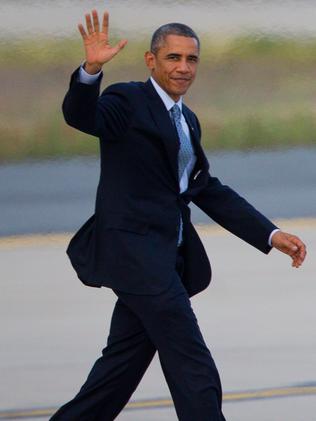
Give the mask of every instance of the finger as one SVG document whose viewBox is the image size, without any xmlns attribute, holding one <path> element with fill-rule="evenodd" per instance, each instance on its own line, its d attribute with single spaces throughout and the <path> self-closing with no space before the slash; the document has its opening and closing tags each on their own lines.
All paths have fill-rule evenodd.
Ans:
<svg viewBox="0 0 316 421">
<path fill-rule="evenodd" d="M 125 40 L 120 40 L 119 43 L 113 48 L 117 49 L 117 53 L 118 52 L 125 47 L 128 41 L 129 40 L 123 39 Z"/>
<path fill-rule="evenodd" d="M 298 252 L 297 253 L 298 257 L 303 261 L 305 259 L 306 253 L 306 248 L 304 244 L 302 244 L 299 248 Z"/>
<path fill-rule="evenodd" d="M 86 23 L 88 32 L 90 35 L 94 32 L 92 24 L 92 22 L 90 14 L 87 14 L 85 15 L 86 19 Z"/>
<path fill-rule="evenodd" d="M 302 264 L 302 260 L 300 256 L 300 252 L 298 251 L 299 252 L 295 253 L 291 256 L 292 258 L 292 266 L 294 267 L 298 267 Z"/>
<path fill-rule="evenodd" d="M 283 239 L 283 241 L 281 245 L 281 250 L 285 252 L 285 253 L 290 255 L 291 256 L 298 251 L 298 246 L 291 241 L 292 240 Z"/>
<path fill-rule="evenodd" d="M 115 46 L 110 48 L 111 57 L 109 58 L 111 59 L 115 56 L 124 48 L 127 43 L 127 40 L 122 40 Z"/>
<path fill-rule="evenodd" d="M 294 261 L 292 263 L 292 267 L 297 268 L 301 267 L 300 266 L 300 264 L 298 262 Z"/>
<path fill-rule="evenodd" d="M 103 16 L 102 25 L 102 32 L 103 32 L 107 35 L 109 31 L 109 16 L 108 12 L 104 12 Z"/>
<path fill-rule="evenodd" d="M 305 259 L 306 253 L 306 247 L 305 245 L 299 238 L 295 237 L 292 241 L 298 248 L 297 252 L 296 253 L 299 258 L 303 261 Z"/>
<path fill-rule="evenodd" d="M 108 34 L 109 19 L 109 15 L 108 12 L 104 12 L 102 24 L 102 31 L 103 33 Z"/>
<path fill-rule="evenodd" d="M 298 238 L 294 238 L 293 241 L 294 245 L 295 243 L 296 245 L 299 249 L 301 254 L 306 254 L 306 245 Z"/>
<path fill-rule="evenodd" d="M 296 268 L 299 268 L 301 266 L 302 262 L 300 260 L 294 259 L 292 263 L 292 266 Z"/>
<path fill-rule="evenodd" d="M 290 241 L 297 245 L 297 246 L 301 246 L 305 245 L 303 243 L 298 237 L 292 236 L 290 239 Z"/>
<path fill-rule="evenodd" d="M 300 240 L 296 237 L 294 236 L 290 236 L 287 241 L 287 245 L 292 252 L 297 252 L 302 244 Z"/>
<path fill-rule="evenodd" d="M 292 266 L 298 267 L 301 266 L 304 261 L 306 255 L 306 251 L 304 249 L 303 254 L 300 249 L 299 251 L 292 256 L 293 261 Z"/>
<path fill-rule="evenodd" d="M 98 14 L 96 9 L 93 9 L 92 12 L 93 21 L 94 29 L 95 32 L 99 32 L 99 23 Z"/>
<path fill-rule="evenodd" d="M 299 267 L 301 264 L 302 263 L 300 258 L 297 256 L 293 256 L 292 259 L 292 266 L 295 267 Z"/>
<path fill-rule="evenodd" d="M 117 45 L 112 48 L 113 56 L 113 57 L 119 53 L 125 46 L 127 44 L 127 40 L 121 40 Z"/>
<path fill-rule="evenodd" d="M 87 38 L 87 34 L 82 24 L 78 24 L 78 28 L 81 35 L 84 40 Z"/>
</svg>

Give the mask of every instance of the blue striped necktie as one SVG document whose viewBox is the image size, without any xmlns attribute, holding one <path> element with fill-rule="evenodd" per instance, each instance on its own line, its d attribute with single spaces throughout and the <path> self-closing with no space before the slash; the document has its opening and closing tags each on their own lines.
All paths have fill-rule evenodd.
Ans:
<svg viewBox="0 0 316 421">
<path fill-rule="evenodd" d="M 179 184 L 181 179 L 181 178 L 185 169 L 190 161 L 194 153 L 190 138 L 186 135 L 183 129 L 181 122 L 181 111 L 178 105 L 176 103 L 170 110 L 172 119 L 174 122 L 178 135 L 180 143 L 179 151 L 178 156 L 178 168 Z M 180 227 L 178 241 L 178 247 L 182 243 L 183 235 L 183 222 L 180 214 Z"/>
<path fill-rule="evenodd" d="M 181 120 L 181 111 L 178 105 L 176 103 L 170 110 L 178 135 L 180 141 L 180 145 L 178 157 L 178 165 L 179 181 L 180 181 L 184 171 L 188 164 L 194 152 L 191 142 L 189 138 L 185 133 L 182 127 Z"/>
</svg>

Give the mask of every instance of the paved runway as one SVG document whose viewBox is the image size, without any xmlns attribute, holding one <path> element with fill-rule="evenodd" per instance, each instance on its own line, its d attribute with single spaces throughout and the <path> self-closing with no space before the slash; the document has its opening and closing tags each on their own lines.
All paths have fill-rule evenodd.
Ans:
<svg viewBox="0 0 316 421">
<path fill-rule="evenodd" d="M 316 219 L 280 222 L 282 228 L 300 235 L 307 244 L 309 253 L 305 266 L 298 270 L 291 268 L 289 258 L 274 251 L 267 257 L 229 234 L 212 226 L 199 227 L 199 231 L 212 263 L 214 274 L 213 282 L 208 289 L 191 300 L 202 331 L 220 371 L 225 395 L 224 412 L 228 421 L 316 421 L 316 336 L 315 331 L 316 311 L 315 302 L 316 284 L 315 279 Z M 0 299 L 1 346 L 0 351 L 0 419 L 9 419 L 8 409 L 12 411 L 10 418 L 21 419 L 23 414 L 30 419 L 49 419 L 48 413 L 75 395 L 105 343 L 115 298 L 110 290 L 89 288 L 82 285 L 73 272 L 65 252 L 70 235 L 14 237 L 10 241 L 0 237 L 1 294 Z M 155 359 L 131 400 L 139 403 L 126 410 L 116 419 L 120 421 L 169 421 L 177 419 L 170 402 L 170 396 L 157 359 Z"/>
<path fill-rule="evenodd" d="M 100 168 L 99 158 L 73 158 L 67 159 L 13 163 L 0 166 L 0 180 L 9 180 L 0 184 L 1 217 L 0 222 L 0 236 L 24 234 L 76 231 L 94 212 L 95 196 Z M 288 150 L 215 153 L 207 152 L 211 174 L 220 178 L 223 183 L 229 185 L 269 218 L 316 217 L 316 148 L 298 148 Z M 192 205 L 192 222 L 197 223 L 211 223 L 210 218 L 194 205 Z"/>
</svg>

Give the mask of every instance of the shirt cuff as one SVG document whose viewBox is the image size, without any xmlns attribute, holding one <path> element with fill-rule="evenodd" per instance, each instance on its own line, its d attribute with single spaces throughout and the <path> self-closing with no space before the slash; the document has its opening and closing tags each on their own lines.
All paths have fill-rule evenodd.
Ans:
<svg viewBox="0 0 316 421">
<path fill-rule="evenodd" d="M 92 75 L 86 72 L 83 67 L 85 61 L 80 65 L 79 76 L 78 81 L 85 84 L 91 84 L 95 83 L 102 72 L 102 69 L 101 71 L 97 73 Z"/>
<path fill-rule="evenodd" d="M 275 233 L 279 231 L 280 231 L 280 229 L 276 229 L 272 231 L 269 237 L 268 243 L 270 247 L 274 247 L 272 245 L 272 238 Z"/>
</svg>

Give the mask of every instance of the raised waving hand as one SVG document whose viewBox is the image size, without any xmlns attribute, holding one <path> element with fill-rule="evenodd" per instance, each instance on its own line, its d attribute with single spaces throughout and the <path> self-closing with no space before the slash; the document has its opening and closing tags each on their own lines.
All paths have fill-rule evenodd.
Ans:
<svg viewBox="0 0 316 421">
<path fill-rule="evenodd" d="M 78 24 L 78 28 L 83 40 L 86 57 L 86 62 L 84 67 L 87 72 L 93 74 L 99 72 L 104 64 L 109 61 L 124 48 L 127 43 L 127 40 L 120 40 L 118 44 L 112 47 L 109 43 L 108 31 L 109 23 L 109 14 L 105 11 L 103 15 L 102 25 L 100 29 L 99 19 L 97 11 L 93 8 L 92 13 L 92 19 L 89 13 L 85 14 L 86 26 L 86 30 L 81 23 Z"/>
</svg>

